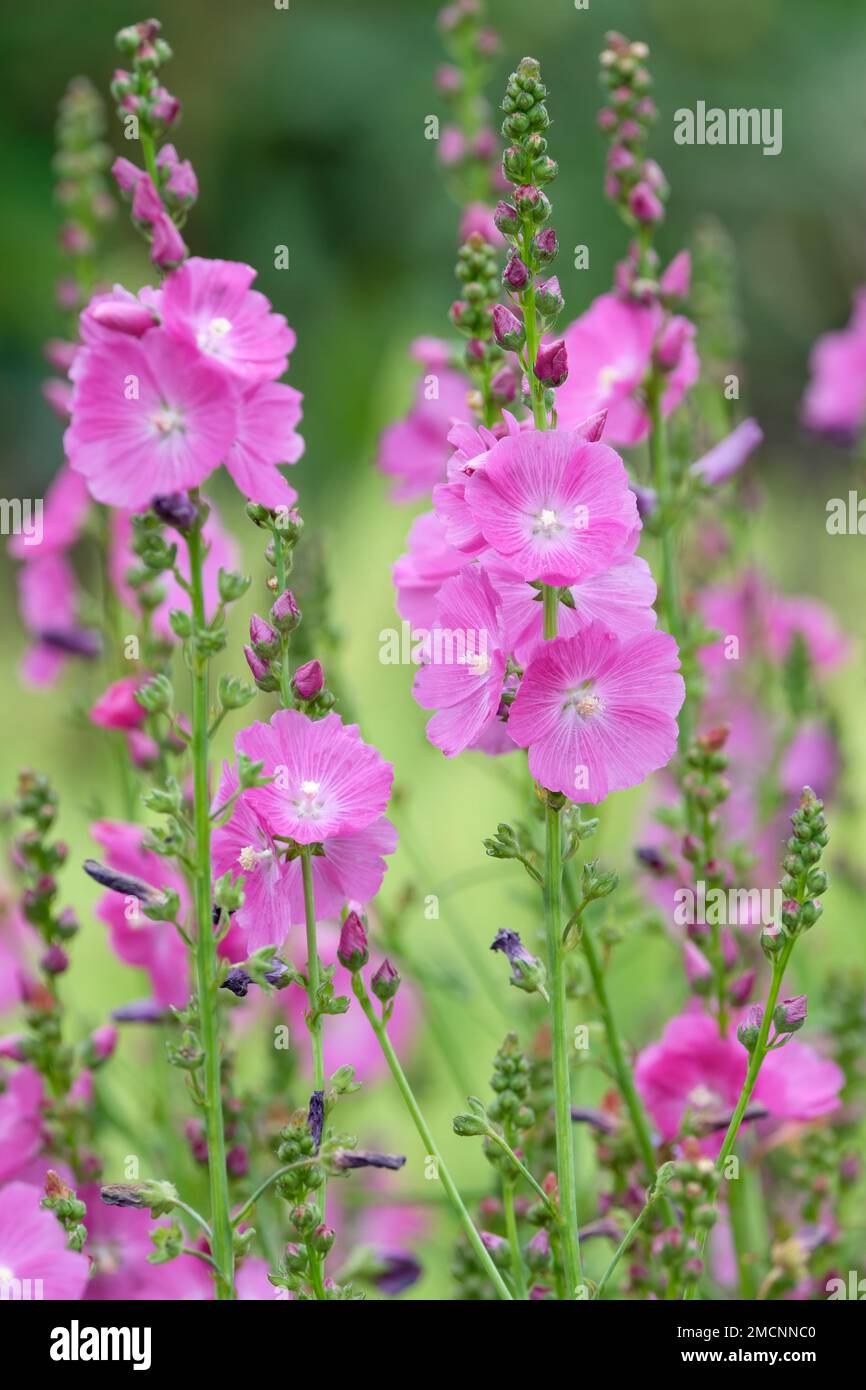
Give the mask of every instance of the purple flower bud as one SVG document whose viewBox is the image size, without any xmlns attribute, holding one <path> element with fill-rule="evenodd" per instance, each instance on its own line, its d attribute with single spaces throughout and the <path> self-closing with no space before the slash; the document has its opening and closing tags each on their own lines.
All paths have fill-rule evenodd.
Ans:
<svg viewBox="0 0 866 1390">
<path fill-rule="evenodd" d="M 512 290 L 519 291 L 525 288 L 530 279 L 528 268 L 516 252 L 512 251 L 503 273 L 503 283 Z"/>
<path fill-rule="evenodd" d="M 618 119 L 617 113 L 612 109 L 608 107 L 604 107 L 598 112 L 597 122 L 600 129 L 605 132 L 612 132 L 616 127 Z"/>
<path fill-rule="evenodd" d="M 628 202 L 630 211 L 637 221 L 644 225 L 651 225 L 660 222 L 664 215 L 664 209 L 660 200 L 647 181 L 639 181 L 630 192 Z"/>
<path fill-rule="evenodd" d="M 271 667 L 258 656 L 254 652 L 252 646 L 244 646 L 243 653 L 246 657 L 246 663 L 253 675 L 253 679 L 258 685 L 260 681 L 271 681 Z"/>
<path fill-rule="evenodd" d="M 380 1291 L 388 1296 L 396 1296 L 413 1286 L 422 1275 L 422 1267 L 412 1254 L 395 1252 L 385 1254 L 380 1257 L 381 1262 L 379 1270 L 374 1277 L 374 1282 Z"/>
<path fill-rule="evenodd" d="M 549 263 L 554 259 L 558 251 L 558 239 L 553 228 L 547 227 L 535 235 L 532 245 L 536 260 L 542 265 Z"/>
<path fill-rule="evenodd" d="M 504 235 L 515 235 L 519 229 L 520 220 L 515 207 L 504 201 L 499 201 L 494 211 L 493 220 L 498 230 Z"/>
<path fill-rule="evenodd" d="M 313 1139 L 317 1153 L 321 1143 L 325 1115 L 324 1108 L 324 1092 L 319 1090 L 312 1093 L 309 1104 L 307 1122 L 308 1128 Z"/>
<path fill-rule="evenodd" d="M 807 1011 L 807 996 L 803 995 L 785 999 L 780 1002 L 774 1011 L 773 1020 L 777 1033 L 792 1033 L 799 1030 L 806 1021 Z"/>
<path fill-rule="evenodd" d="M 558 387 L 564 383 L 568 375 L 567 353 L 564 340 L 557 340 L 552 343 L 543 345 L 539 348 L 534 365 L 534 373 L 537 379 L 547 386 Z"/>
<path fill-rule="evenodd" d="M 277 598 L 270 611 L 271 620 L 281 633 L 288 633 L 294 630 L 299 624 L 301 620 L 301 614 L 291 590 L 286 589 Z"/>
<path fill-rule="evenodd" d="M 311 700 L 319 694 L 324 686 L 324 676 L 322 667 L 319 661 L 314 659 L 304 664 L 295 671 L 291 684 L 294 692 L 301 700 Z"/>
<path fill-rule="evenodd" d="M 188 494 L 180 492 L 154 497 L 151 504 L 152 509 L 158 518 L 183 534 L 188 533 L 197 521 L 199 510 Z"/>
<path fill-rule="evenodd" d="M 607 168 L 613 175 L 633 167 L 635 162 L 634 154 L 623 145 L 613 145 L 608 153 Z"/>
<path fill-rule="evenodd" d="M 277 654 L 280 650 L 281 641 L 279 633 L 265 620 L 257 614 L 251 615 L 249 628 L 250 638 L 250 644 L 256 656 L 266 661 Z"/>
<path fill-rule="evenodd" d="M 142 336 L 156 324 L 157 320 L 153 312 L 143 304 L 132 300 L 106 300 L 93 306 L 88 313 L 88 317 L 94 322 L 104 328 L 138 338 Z"/>
<path fill-rule="evenodd" d="M 237 997 L 242 998 L 246 997 L 250 986 L 253 982 L 252 978 L 242 967 L 234 967 L 229 972 L 220 987 L 228 990 Z"/>
<path fill-rule="evenodd" d="M 162 892 L 140 879 L 116 871 L 92 859 L 86 859 L 83 865 L 85 872 L 103 887 L 127 897 L 137 898 L 145 906 L 153 906 L 165 902 L 165 897 Z"/>
<path fill-rule="evenodd" d="M 738 1027 L 737 1036 L 741 1044 L 750 1052 L 755 1048 L 761 1029 L 764 1011 L 761 1005 L 752 1005 L 747 1011 L 745 1017 Z"/>
<path fill-rule="evenodd" d="M 518 211 L 531 212 L 538 204 L 542 196 L 538 188 L 530 184 L 524 184 L 515 189 L 513 196 Z"/>
<path fill-rule="evenodd" d="M 68 969 L 69 961 L 67 953 L 58 944 L 53 944 L 45 952 L 40 962 L 40 966 L 44 973 L 51 975 L 58 975 L 63 973 Z"/>
<path fill-rule="evenodd" d="M 371 980 L 371 989 L 376 998 L 385 1003 L 391 1000 L 396 994 L 401 983 L 401 978 L 398 972 L 391 966 L 390 962 L 386 959 L 374 974 Z"/>
<path fill-rule="evenodd" d="M 364 925 L 359 915 L 354 911 L 350 911 L 343 922 L 340 934 L 337 954 L 341 963 L 354 974 L 369 960 L 367 935 Z"/>
<path fill-rule="evenodd" d="M 406 1160 L 405 1156 L 387 1154 L 368 1151 L 339 1149 L 334 1151 L 331 1162 L 339 1170 L 347 1170 L 371 1167 L 394 1170 L 400 1170 L 405 1164 Z"/>
<path fill-rule="evenodd" d="M 111 1016 L 114 1021 L 120 1023 L 133 1023 L 156 1024 L 161 1022 L 166 1018 L 167 1010 L 150 999 L 130 1002 L 113 1010 Z"/>
<path fill-rule="evenodd" d="M 506 306 L 501 304 L 496 304 L 493 309 L 493 331 L 496 342 L 506 350 L 519 351 L 525 340 L 525 331 L 523 321 Z"/>
<path fill-rule="evenodd" d="M 536 292 L 536 306 L 545 317 L 553 317 L 561 311 L 564 301 L 559 282 L 555 275 L 538 284 Z"/>
</svg>

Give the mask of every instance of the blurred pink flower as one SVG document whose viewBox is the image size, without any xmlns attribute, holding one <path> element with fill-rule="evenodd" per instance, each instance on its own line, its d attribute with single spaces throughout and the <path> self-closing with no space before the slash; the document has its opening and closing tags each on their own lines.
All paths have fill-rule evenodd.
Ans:
<svg viewBox="0 0 866 1390">
<path fill-rule="evenodd" d="M 5 1182 L 19 1174 L 22 1169 L 38 1152 L 41 1146 L 43 1129 L 41 1108 L 44 1097 L 44 1089 L 41 1075 L 30 1065 L 22 1065 L 5 1078 L 5 1088 L 0 1094 L 0 1181 Z"/>
<path fill-rule="evenodd" d="M 109 686 L 90 709 L 89 716 L 91 722 L 103 728 L 128 730 L 139 729 L 147 717 L 146 711 L 134 697 L 143 682 L 139 677 L 131 676 L 120 679 Z"/>
<path fill-rule="evenodd" d="M 21 1283 L 26 1280 L 41 1281 L 41 1294 L 31 1292 L 30 1296 L 55 1301 L 77 1301 L 83 1297 L 89 1276 L 89 1262 L 86 1256 L 68 1249 L 65 1234 L 54 1213 L 41 1207 L 42 1190 L 21 1182 L 12 1182 L 0 1192 L 0 1286 L 13 1280 Z"/>
<path fill-rule="evenodd" d="M 649 414 L 638 392 L 652 364 L 653 350 L 665 319 L 658 304 L 645 305 L 610 293 L 598 297 L 584 314 L 565 329 L 563 336 L 569 364 L 569 378 L 557 393 L 558 428 L 566 429 L 602 408 L 608 411 L 606 434 L 611 443 L 627 447 L 639 443 L 650 430 Z M 671 415 L 699 374 L 699 363 L 692 339 L 693 327 L 682 320 L 687 329 L 676 364 L 669 373 L 661 404 L 664 416 Z M 682 321 L 675 318 L 667 321 L 668 329 Z"/>
<path fill-rule="evenodd" d="M 860 433 L 866 420 L 866 286 L 856 291 L 851 319 L 845 329 L 825 334 L 816 340 L 810 358 L 810 379 L 804 395 L 802 412 L 804 423 L 813 430 L 850 442 Z"/>
<path fill-rule="evenodd" d="M 434 512 L 427 512 L 415 518 L 410 528 L 407 543 L 407 552 L 396 561 L 392 569 L 397 611 L 404 620 L 419 628 L 430 628 L 435 620 L 436 594 L 443 582 L 458 572 L 467 562 L 467 555 L 448 544 L 442 522 Z"/>
<path fill-rule="evenodd" d="M 380 471 L 396 480 L 392 494 L 395 500 L 403 501 L 422 496 L 445 478 L 448 453 L 448 432 L 454 420 L 467 413 L 466 399 L 469 383 L 463 375 L 440 360 L 438 354 L 424 363 L 424 375 L 416 387 L 413 405 L 405 418 L 390 425 L 383 431 L 380 441 L 378 464 Z"/>
<path fill-rule="evenodd" d="M 162 1006 L 182 1006 L 186 1001 L 189 990 L 189 965 L 187 948 L 171 923 L 152 921 L 141 913 L 137 900 L 108 890 L 96 905 L 96 915 L 109 927 L 111 946 L 119 960 L 148 972 L 155 1001 Z M 186 881 L 171 861 L 144 848 L 145 829 L 139 825 L 103 820 L 91 825 L 91 835 L 101 848 L 107 865 L 111 868 L 156 887 L 171 889 L 178 894 L 181 904 L 180 921 L 188 914 L 190 905 Z"/>
<path fill-rule="evenodd" d="M 665 1142 L 677 1138 L 686 1112 L 716 1120 L 727 1118 L 737 1102 L 747 1070 L 748 1055 L 733 1031 L 720 1038 L 717 1020 L 697 1008 L 669 1020 L 660 1041 L 647 1046 L 638 1056 L 635 1072 L 636 1085 Z M 821 1057 L 812 1047 L 795 1040 L 766 1056 L 753 1092 L 754 1101 L 764 1107 L 775 1120 L 811 1121 L 838 1108 L 844 1076 L 835 1062 Z M 708 1151 L 717 1152 L 724 1134 L 724 1129 L 704 1142 Z"/>
</svg>

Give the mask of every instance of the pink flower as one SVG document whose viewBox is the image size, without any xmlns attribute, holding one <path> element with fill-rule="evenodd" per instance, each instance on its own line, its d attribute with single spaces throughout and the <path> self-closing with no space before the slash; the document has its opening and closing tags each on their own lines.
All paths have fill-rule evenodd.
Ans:
<svg viewBox="0 0 866 1390">
<path fill-rule="evenodd" d="M 92 723 L 104 728 L 129 730 L 140 728 L 147 716 L 145 709 L 135 700 L 135 695 L 142 683 L 139 678 L 132 676 L 118 680 L 107 688 L 91 708 L 89 716 Z"/>
<path fill-rule="evenodd" d="M 442 523 L 435 513 L 429 512 L 416 517 L 410 528 L 407 553 L 397 560 L 391 570 L 396 592 L 397 611 L 404 620 L 420 628 L 429 628 L 435 620 L 435 603 L 436 595 L 444 580 L 456 574 L 467 562 L 467 556 L 447 543 Z"/>
<path fill-rule="evenodd" d="M 237 432 L 235 393 L 222 372 L 209 364 L 195 348 L 171 338 L 163 329 L 154 329 L 138 339 L 124 335 L 110 345 L 102 344 L 84 350 L 74 395 L 73 419 L 64 439 L 70 465 L 86 477 L 93 497 L 109 505 L 131 509 L 147 507 L 154 496 L 185 490 L 202 482 L 227 456 Z"/>
<path fill-rule="evenodd" d="M 452 758 L 476 741 L 496 717 L 500 706 L 507 659 L 503 646 L 502 618 L 496 595 L 485 572 L 469 566 L 443 583 L 437 598 L 437 620 L 430 637 L 429 661 L 418 670 L 413 687 L 414 697 L 422 707 L 439 711 L 427 724 L 427 737 L 448 756 Z"/>
<path fill-rule="evenodd" d="M 468 383 L 463 375 L 437 360 L 425 363 L 425 374 L 416 388 L 414 404 L 406 418 L 388 426 L 381 435 L 378 463 L 379 470 L 395 479 L 393 494 L 395 500 L 409 500 L 423 495 L 445 478 L 448 432 L 454 419 L 465 415 Z"/>
<path fill-rule="evenodd" d="M 101 645 L 98 632 L 81 628 L 77 619 L 78 587 L 71 563 L 62 551 L 37 554 L 22 565 L 17 576 L 20 612 L 25 626 L 34 640 L 24 660 L 22 674 L 25 682 L 40 686 L 52 683 L 58 676 L 68 658 L 73 655 L 92 659 L 100 653 Z"/>
<path fill-rule="evenodd" d="M 456 421 L 446 436 L 455 449 L 447 464 L 447 481 L 434 486 L 432 496 L 436 515 L 441 523 L 447 544 L 468 555 L 476 555 L 486 549 L 487 543 L 466 498 L 466 484 L 476 470 L 485 466 L 490 452 L 501 438 L 519 436 L 522 426 L 511 413 L 503 410 L 503 425 L 492 429 L 460 421 Z"/>
<path fill-rule="evenodd" d="M 352 992 L 350 972 L 339 962 L 337 955 L 339 932 L 333 925 L 319 923 L 317 930 L 318 954 L 325 968 L 334 966 L 334 993 L 350 998 L 350 1006 L 346 1014 L 329 1016 L 323 1031 L 326 1074 L 348 1064 L 355 1068 L 357 1079 L 367 1085 L 388 1071 L 379 1046 Z M 310 1052 L 305 1014 L 309 1006 L 306 991 L 296 984 L 276 994 L 278 1005 L 285 1011 L 291 1026 L 291 1043 L 297 1048 L 304 1071 L 310 1071 Z M 419 1016 L 417 999 L 409 982 L 403 981 L 396 999 L 389 1032 L 394 1046 L 403 1056 L 417 1030 Z M 306 952 L 302 947 L 293 953 L 293 961 L 302 970 L 306 965 Z M 378 961 L 362 970 L 369 990 L 369 978 Z"/>
<path fill-rule="evenodd" d="M 656 631 L 641 633 L 622 642 L 596 622 L 575 636 L 547 641 L 530 661 L 510 713 L 508 729 L 516 744 L 529 749 L 529 768 L 538 783 L 551 790 L 561 791 L 574 801 L 598 803 L 609 793 L 639 784 L 649 773 L 665 766 L 675 752 L 677 736 L 676 716 L 684 699 L 684 683 L 678 672 L 678 649 L 672 636 Z"/>
<path fill-rule="evenodd" d="M 836 740 L 829 729 L 815 719 L 803 723 L 797 728 L 783 756 L 779 770 L 779 783 L 788 798 L 798 796 L 804 786 L 811 786 L 822 800 L 832 796 L 840 770 L 840 751 Z"/>
<path fill-rule="evenodd" d="M 257 722 L 236 736 L 236 749 L 256 761 L 264 761 L 264 774 L 276 779 L 266 786 L 253 788 L 246 794 L 251 805 L 265 818 L 274 832 L 303 844 L 313 844 L 331 836 L 348 836 L 368 827 L 382 814 L 388 802 L 394 771 L 374 748 L 362 742 L 357 726 L 344 724 L 334 712 L 317 721 L 295 710 L 278 710 L 267 724 Z"/>
<path fill-rule="evenodd" d="M 155 1001 L 164 1006 L 182 1006 L 188 997 L 188 952 L 172 923 L 152 921 L 141 913 L 138 901 L 109 890 L 98 902 L 95 913 L 109 928 L 112 948 L 119 959 L 148 972 Z M 110 821 L 100 821 L 91 826 L 91 834 L 102 850 L 105 862 L 111 868 L 159 888 L 171 889 L 179 895 L 181 906 L 181 922 L 189 910 L 189 895 L 183 876 L 166 859 L 143 847 L 145 832 L 142 826 Z"/>
<path fill-rule="evenodd" d="M 602 409 L 608 410 L 606 434 L 612 443 L 627 446 L 639 443 L 649 433 L 649 416 L 645 405 L 638 395 L 642 383 L 652 364 L 653 349 L 664 318 L 658 304 L 646 305 L 608 293 L 596 299 L 587 311 L 567 328 L 563 336 L 570 369 L 569 379 L 557 394 L 558 423 L 561 430 Z M 677 366 L 668 376 L 661 406 L 665 417 L 671 414 L 698 375 L 698 358 L 690 336 L 685 340 Z"/>
<path fill-rule="evenodd" d="M 42 1078 L 32 1066 L 20 1066 L 7 1078 L 5 1088 L 0 1094 L 0 1182 L 5 1182 L 17 1175 L 21 1170 L 38 1152 L 41 1146 L 43 1129 L 41 1109 L 44 1093 Z"/>
<path fill-rule="evenodd" d="M 304 440 L 295 428 L 301 417 L 301 393 L 289 385 L 262 381 L 243 391 L 237 399 L 237 436 L 225 460 L 226 468 L 239 490 L 250 499 L 270 508 L 291 507 L 299 496 L 279 471 L 277 464 L 297 462 L 304 451 Z"/>
<path fill-rule="evenodd" d="M 267 297 L 250 288 L 257 272 L 243 263 L 192 257 L 165 281 L 162 292 L 161 310 L 166 330 L 173 337 L 204 354 L 215 365 L 248 383 L 275 379 L 284 373 L 296 340 L 284 317 L 273 312 Z"/>
<path fill-rule="evenodd" d="M 215 830 L 213 838 L 214 871 L 218 876 L 226 872 L 244 876 L 245 903 L 234 916 L 234 924 L 245 933 L 249 951 L 282 943 L 290 927 L 306 921 L 300 858 L 285 860 L 285 843 L 274 838 L 280 834 L 302 844 L 319 843 L 322 852 L 312 856 L 314 899 L 318 919 L 337 914 L 348 899 L 369 900 L 379 891 L 386 867 L 384 856 L 396 849 L 396 831 L 382 814 L 390 791 L 392 770 L 375 750 L 361 742 L 356 726 L 344 726 L 334 713 L 317 722 L 296 711 L 278 711 L 268 725 L 257 723 L 237 736 L 236 749 L 265 763 L 265 773 L 275 773 L 276 781 L 268 787 L 248 790 L 237 801 L 228 824 Z M 235 769 L 225 765 L 214 805 L 224 804 L 238 786 Z"/>
<path fill-rule="evenodd" d="M 866 419 L 866 286 L 856 292 L 851 320 L 844 330 L 829 333 L 816 340 L 810 359 L 811 378 L 803 399 L 803 420 L 808 427 L 848 442 L 859 434 Z"/>
<path fill-rule="evenodd" d="M 28 544 L 28 537 L 23 533 L 10 537 L 9 552 L 17 559 L 26 561 L 40 556 L 67 551 L 79 538 L 91 502 L 85 481 L 64 463 L 58 471 L 46 492 L 42 512 L 42 535 L 37 545 Z"/>
<path fill-rule="evenodd" d="M 736 677 L 741 662 L 767 651 L 775 662 L 784 663 L 797 636 L 804 643 L 812 666 L 821 674 L 828 672 L 843 662 L 849 654 L 849 644 L 834 615 L 822 602 L 809 596 L 787 596 L 773 592 L 755 572 L 747 572 L 736 585 L 716 585 L 704 590 L 700 597 L 701 611 L 708 627 L 721 635 L 700 649 L 702 664 L 718 681 L 727 670 Z M 737 638 L 737 647 L 730 641 Z"/>
<path fill-rule="evenodd" d="M 573 636 L 594 620 L 624 639 L 655 627 L 656 617 L 653 606 L 656 596 L 656 586 L 647 562 L 640 556 L 627 555 L 599 574 L 592 575 L 569 588 L 573 607 L 560 603 L 558 610 L 558 633 L 563 637 Z M 481 557 L 481 565 L 490 579 L 501 607 L 505 634 L 505 645 L 524 666 L 543 641 L 543 606 L 537 599 L 537 593 L 510 564 L 491 551 Z"/>
<path fill-rule="evenodd" d="M 639 525 L 636 503 L 621 458 L 603 443 L 588 443 L 569 430 L 542 432 L 530 431 L 501 440 L 488 452 L 483 468 L 478 468 L 466 482 L 466 501 L 486 542 L 527 579 L 562 585 L 571 584 L 607 568 L 624 548 Z"/>
<path fill-rule="evenodd" d="M 89 1262 L 86 1256 L 68 1249 L 65 1233 L 53 1212 L 43 1209 L 40 1204 L 43 1194 L 38 1187 L 19 1182 L 12 1182 L 0 1194 L 0 1286 L 14 1280 L 19 1287 L 25 1281 L 32 1281 L 30 1297 L 68 1301 L 79 1300 L 84 1295 L 89 1273 Z M 34 1289 L 41 1286 L 41 1291 L 37 1294 Z M 20 1297 L 26 1296 L 22 1289 Z"/>
<path fill-rule="evenodd" d="M 504 239 L 494 220 L 493 209 L 481 202 L 472 202 L 466 206 L 462 214 L 459 231 L 460 242 L 464 242 L 474 233 L 479 233 L 486 242 L 497 247 L 503 244 Z"/>
<path fill-rule="evenodd" d="M 180 265 L 187 253 L 187 248 L 174 221 L 167 212 L 161 211 L 152 224 L 151 247 L 151 259 L 154 264 L 164 269 L 172 269 Z"/>
<path fill-rule="evenodd" d="M 645 1048 L 638 1057 L 635 1072 L 636 1084 L 663 1139 L 669 1141 L 678 1136 L 687 1113 L 717 1121 L 729 1117 L 739 1097 L 748 1066 L 748 1055 L 733 1031 L 721 1038 L 717 1020 L 696 1008 L 670 1020 L 660 1041 Z M 796 1039 L 766 1056 L 753 1092 L 754 1101 L 766 1108 L 773 1119 L 810 1121 L 837 1109 L 844 1078 L 839 1067 Z M 721 1145 L 723 1132 L 705 1142 L 714 1153 Z"/>
</svg>

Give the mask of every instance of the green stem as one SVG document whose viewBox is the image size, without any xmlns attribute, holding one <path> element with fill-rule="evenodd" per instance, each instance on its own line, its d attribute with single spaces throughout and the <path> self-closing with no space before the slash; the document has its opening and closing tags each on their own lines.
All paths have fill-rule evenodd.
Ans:
<svg viewBox="0 0 866 1390">
<path fill-rule="evenodd" d="M 624 1101 L 633 1127 L 645 1168 L 645 1180 L 649 1183 L 656 1168 L 656 1156 L 646 1113 L 635 1085 L 631 1068 L 626 1057 L 624 1045 L 608 993 L 604 970 L 591 924 L 584 920 L 581 937 L 581 944 L 587 963 L 604 1029 L 610 1058 L 620 1093 Z M 578 897 L 572 874 L 567 874 L 565 879 L 569 906 L 574 911 Z M 676 1215 L 669 1199 L 665 1195 L 661 1199 L 666 1222 L 670 1227 L 677 1224 Z"/>
<path fill-rule="evenodd" d="M 324 1066 L 322 1021 L 318 998 L 321 980 L 317 947 L 317 934 L 312 870 L 310 850 L 308 846 L 301 846 L 301 857 L 306 926 L 307 966 L 307 992 L 310 1011 L 309 1027 L 311 1035 L 313 1059 L 314 1090 L 324 1091 Z"/>
<path fill-rule="evenodd" d="M 353 975 L 353 991 L 376 1036 L 390 1071 L 427 1154 L 435 1159 L 439 1177 L 452 1206 L 483 1269 L 492 1283 L 500 1299 L 513 1301 L 512 1295 L 495 1265 L 477 1230 L 436 1144 L 388 1036 L 385 1023 L 376 1013 L 368 994 L 361 973 L 356 971 Z"/>
<path fill-rule="evenodd" d="M 528 1297 L 515 1209 L 515 1188 L 512 1180 L 503 1177 L 502 1190 L 506 1231 L 510 1249 L 512 1278 L 517 1299 L 526 1302 Z"/>
<path fill-rule="evenodd" d="M 204 1104 L 208 1158 L 213 1256 L 217 1267 L 216 1296 L 222 1300 L 234 1298 L 234 1263 L 225 1144 L 221 1081 L 221 1051 L 216 989 L 217 954 L 212 922 L 212 906 L 208 772 L 208 657 L 193 647 L 190 661 L 192 680 L 192 728 L 191 745 L 194 791 L 195 859 L 194 892 L 196 926 L 195 967 L 200 1032 L 203 1054 Z M 203 551 L 201 531 L 197 524 L 188 535 L 192 610 L 195 631 L 204 631 L 206 623 L 202 573 Z"/>
<path fill-rule="evenodd" d="M 783 978 L 796 938 L 791 936 L 786 941 L 779 955 L 774 958 L 772 977 L 757 1040 L 751 1054 L 745 1081 L 716 1162 L 716 1169 L 723 1173 L 725 1165 L 733 1150 L 745 1112 L 751 1099 L 763 1062 L 769 1050 L 768 1045 L 769 1033 Z M 683 1296 L 686 1301 L 695 1297 L 695 1286 L 690 1286 Z M 702 1254 L 706 1244 L 707 1234 L 705 1229 L 699 1245 Z"/>
<path fill-rule="evenodd" d="M 660 1200 L 661 1194 L 651 1194 L 644 1206 L 623 1238 L 613 1255 L 593 1295 L 594 1300 L 600 1299 L 620 1261 L 631 1245 L 656 1204 Z"/>
<path fill-rule="evenodd" d="M 561 828 L 558 808 L 552 805 L 548 793 L 545 808 L 545 873 L 543 890 L 551 1018 L 556 1150 L 566 1284 L 571 1298 L 575 1297 L 582 1273 L 577 1214 L 577 1188 L 571 1110 L 568 1021 L 562 937 L 562 883 Z M 553 586 L 543 586 L 544 638 L 548 640 L 556 637 L 559 590 Z"/>
<path fill-rule="evenodd" d="M 491 1126 L 487 1133 L 487 1137 L 499 1147 L 505 1153 L 539 1198 L 546 1209 L 556 1222 L 560 1220 L 559 1213 L 549 1197 L 526 1166 L 514 1151 L 508 1141 Z"/>
<path fill-rule="evenodd" d="M 733 1245 L 735 1253 L 738 1272 L 738 1292 L 741 1299 L 753 1302 L 757 1296 L 757 1281 L 755 1275 L 755 1270 L 750 1258 L 750 1233 L 749 1196 L 744 1175 L 735 1181 L 728 1183 L 728 1212 Z"/>
</svg>

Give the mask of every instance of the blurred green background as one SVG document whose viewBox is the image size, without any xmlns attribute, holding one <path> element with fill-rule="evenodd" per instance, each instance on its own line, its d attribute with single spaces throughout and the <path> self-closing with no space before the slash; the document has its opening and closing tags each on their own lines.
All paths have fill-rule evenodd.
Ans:
<svg viewBox="0 0 866 1390">
<path fill-rule="evenodd" d="M 379 632 L 395 623 L 389 566 L 403 548 L 412 509 L 392 505 L 373 464 L 379 430 L 407 407 L 413 375 L 406 346 L 417 333 L 443 333 L 452 297 L 457 209 L 447 198 L 423 124 L 428 113 L 446 114 L 431 80 L 442 55 L 432 2 L 293 0 L 287 12 L 266 1 L 167 0 L 156 11 L 176 55 L 164 77 L 185 108 L 173 142 L 196 166 L 202 193 L 184 234 L 196 254 L 245 260 L 260 268 L 259 283 L 298 332 L 289 380 L 304 392 L 305 457 L 293 473 L 309 529 L 325 537 L 333 588 L 331 618 L 342 635 L 341 692 L 369 739 L 394 762 L 403 803 L 398 818 L 427 867 L 403 844 L 387 879 L 387 901 L 402 905 L 405 887 L 442 896 L 441 920 L 426 921 L 418 896 L 400 909 L 414 953 L 466 976 L 462 944 L 469 940 L 482 965 L 484 988 L 442 996 L 462 1070 L 482 1093 L 507 1012 L 521 1028 L 532 1004 L 506 986 L 504 963 L 485 951 L 499 925 L 531 930 L 532 897 L 518 869 L 484 859 L 480 841 L 519 807 L 515 776 L 475 756 L 449 764 L 424 742 L 424 716 L 409 697 L 410 671 L 378 663 Z M 744 392 L 768 439 L 755 467 L 767 500 L 754 525 L 759 560 L 786 589 L 815 592 L 832 604 L 855 640 L 863 635 L 863 538 L 826 536 L 825 502 L 858 484 L 850 458 L 803 436 L 796 420 L 811 340 L 847 319 L 852 289 L 866 278 L 863 73 L 866 56 L 866 7 L 855 0 L 728 0 L 723 5 L 681 0 L 593 0 L 584 12 L 567 0 L 532 5 L 500 0 L 487 10 L 503 41 L 490 96 L 524 52 L 539 57 L 551 95 L 551 148 L 560 165 L 554 220 L 564 252 L 557 265 L 570 319 L 607 287 L 626 240 L 601 193 L 604 145 L 596 129 L 598 51 L 609 26 L 648 41 L 661 116 L 651 145 L 674 190 L 659 241 L 665 261 L 687 241 L 698 215 L 714 213 L 735 242 L 745 332 Z M 5 11 L 0 71 L 3 214 L 0 224 L 1 491 L 8 496 L 38 496 L 59 465 L 61 428 L 41 401 L 42 342 L 62 330 L 52 285 L 61 270 L 50 166 L 56 105 L 71 75 L 85 72 L 104 92 L 116 62 L 113 33 L 143 15 L 114 0 L 93 0 L 84 8 L 47 0 Z M 0 573 L 5 677 L 0 688 L 3 746 L 0 781 L 5 796 L 20 765 L 39 766 L 56 781 L 63 799 L 61 830 L 73 848 L 63 890 L 84 915 L 70 997 L 80 1027 L 96 1024 L 114 1004 L 143 994 L 142 981 L 107 954 L 102 926 L 86 914 L 95 896 L 73 865 L 90 850 L 85 821 L 96 804 L 116 814 L 116 771 L 100 740 L 76 723 L 75 710 L 98 693 L 100 674 L 72 670 L 55 692 L 21 694 L 14 675 L 23 646 L 6 560 Z M 616 955 L 612 985 L 627 1036 L 637 1044 L 652 1038 L 686 994 L 665 942 L 636 937 Z M 702 99 L 710 105 L 782 107 L 784 147 L 776 159 L 749 147 L 704 149 L 674 146 L 672 112 Z M 863 655 L 860 643 L 830 693 L 844 724 L 844 778 L 833 846 L 857 864 L 864 837 Z M 794 984 L 803 989 L 832 967 L 864 964 L 861 868 L 831 898 L 820 933 L 798 955 Z M 473 1144 L 450 1137 L 450 1117 L 461 1105 L 457 1081 L 426 1034 L 414 1055 L 414 1073 L 446 1150 L 471 1187 L 484 1181 L 487 1168 Z M 424 1188 L 417 1146 L 391 1096 L 347 1102 L 343 1127 L 358 1127 L 365 1140 L 414 1155 L 399 1182 L 411 1194 Z M 146 1079 L 147 1041 L 127 1035 L 106 1084 L 131 1121 L 156 1103 L 165 1073 Z M 109 234 L 106 277 L 135 286 L 149 279 L 147 262 L 121 212 Z M 623 868 L 642 792 L 615 798 L 606 812 L 599 852 Z M 252 594 L 264 605 L 259 534 L 246 525 L 238 498 L 221 485 L 213 491 L 258 578 Z M 430 1242 L 427 1297 L 444 1291 L 443 1241 Z M 590 248 L 590 269 L 575 271 L 566 249 L 582 242 Z M 278 244 L 290 247 L 290 270 L 272 268 Z M 240 673 L 241 603 L 230 667 Z M 589 1068 L 582 1099 L 596 1097 L 601 1082 Z M 251 1050 L 243 1074 L 254 1086 L 257 1055 Z M 112 115 L 109 139 L 128 155 Z M 591 1179 L 584 1179 L 585 1212 L 593 1211 Z M 110 1157 L 129 1151 L 119 1136 Z"/>
</svg>

